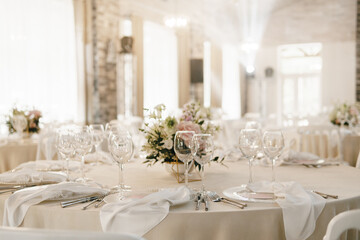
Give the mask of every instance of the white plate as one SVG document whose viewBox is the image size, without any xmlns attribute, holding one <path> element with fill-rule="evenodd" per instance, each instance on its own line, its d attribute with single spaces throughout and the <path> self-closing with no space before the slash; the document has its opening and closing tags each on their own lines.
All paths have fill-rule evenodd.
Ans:
<svg viewBox="0 0 360 240">
<path fill-rule="evenodd" d="M 238 187 L 234 187 L 224 190 L 223 193 L 226 197 L 236 200 L 239 200 L 248 202 L 252 202 L 271 203 L 275 203 L 275 197 L 273 193 L 246 193 L 245 190 L 247 189 L 243 186 L 236 186 Z"/>
</svg>

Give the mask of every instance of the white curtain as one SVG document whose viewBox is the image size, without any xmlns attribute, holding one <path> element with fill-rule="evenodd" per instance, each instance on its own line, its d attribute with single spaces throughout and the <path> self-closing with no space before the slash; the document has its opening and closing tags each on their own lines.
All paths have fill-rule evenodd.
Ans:
<svg viewBox="0 0 360 240">
<path fill-rule="evenodd" d="M 0 114 L 7 114 L 12 106 L 16 104 L 30 108 L 36 108 L 41 110 L 45 119 L 52 120 L 77 120 L 77 90 L 78 92 L 76 65 L 74 12 L 72 0 L 0 0 Z"/>
</svg>

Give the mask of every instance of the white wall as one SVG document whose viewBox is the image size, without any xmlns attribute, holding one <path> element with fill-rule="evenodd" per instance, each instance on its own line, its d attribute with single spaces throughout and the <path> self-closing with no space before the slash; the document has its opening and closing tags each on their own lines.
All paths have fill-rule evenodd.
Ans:
<svg viewBox="0 0 360 240">
<path fill-rule="evenodd" d="M 322 53 L 323 60 L 322 81 L 322 105 L 325 106 L 333 105 L 337 101 L 347 101 L 352 104 L 356 99 L 356 95 L 355 91 L 356 87 L 356 47 L 355 42 L 328 43 L 324 43 Z"/>
<path fill-rule="evenodd" d="M 323 59 L 322 80 L 322 106 L 331 106 L 338 101 L 347 101 L 351 103 L 355 102 L 356 96 L 355 91 L 356 75 L 356 50 L 355 41 L 353 42 L 323 43 L 322 55 Z M 266 82 L 265 102 L 266 110 L 266 116 L 277 112 L 277 99 L 278 95 L 277 90 L 277 77 L 278 73 L 277 62 L 277 46 L 272 46 L 270 47 L 264 47 L 260 49 L 257 56 L 255 65 L 256 71 L 256 80 L 265 79 L 264 71 L 266 67 L 272 67 L 274 70 L 274 74 L 273 79 L 267 79 Z M 259 90 L 257 89 L 258 81 L 251 81 L 248 87 L 248 112 L 259 112 L 260 110 L 261 99 Z"/>
</svg>

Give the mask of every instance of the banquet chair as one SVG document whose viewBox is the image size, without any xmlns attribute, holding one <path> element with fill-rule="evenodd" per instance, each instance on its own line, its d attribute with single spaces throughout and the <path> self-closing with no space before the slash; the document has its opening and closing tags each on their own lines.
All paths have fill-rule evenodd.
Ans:
<svg viewBox="0 0 360 240">
<path fill-rule="evenodd" d="M 334 240 L 339 239 L 341 235 L 345 230 L 352 229 L 356 229 L 360 231 L 360 209 L 356 209 L 358 210 L 352 210 L 344 212 L 341 213 L 337 215 L 329 222 L 326 233 L 323 239 L 324 240 Z"/>
<path fill-rule="evenodd" d="M 28 228 L 0 227 L 0 239 L 10 239 L 33 240 L 93 240 L 146 240 L 143 238 L 139 237 L 129 234 L 121 233 L 112 233 L 84 231 L 67 231 L 44 229 Z"/>
<path fill-rule="evenodd" d="M 322 158 L 326 160 L 337 161 L 342 161 L 342 155 L 341 138 L 339 128 L 335 126 L 321 125 L 313 126 L 308 126 L 298 127 L 299 140 L 298 151 L 305 152 L 309 152 L 317 155 Z"/>
<path fill-rule="evenodd" d="M 356 166 L 355 167 L 360 169 L 360 153 L 359 151 L 358 157 L 356 162 Z"/>
</svg>

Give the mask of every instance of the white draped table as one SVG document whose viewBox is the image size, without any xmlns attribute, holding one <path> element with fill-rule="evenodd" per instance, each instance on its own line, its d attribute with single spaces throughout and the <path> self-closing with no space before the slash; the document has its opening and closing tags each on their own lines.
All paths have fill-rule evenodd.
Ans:
<svg viewBox="0 0 360 240">
<path fill-rule="evenodd" d="M 211 203 L 209 212 L 205 212 L 202 205 L 200 211 L 194 211 L 195 203 L 191 202 L 183 205 L 171 208 L 168 216 L 159 224 L 145 235 L 145 239 L 170 239 L 174 240 L 180 239 L 285 239 L 284 228 L 281 208 L 276 203 L 249 203 L 247 208 L 242 210 L 223 203 Z M 308 168 L 301 166 L 281 166 L 277 168 L 277 181 L 297 181 L 305 188 L 339 196 L 338 200 L 328 199 L 323 211 L 317 221 L 316 230 L 309 239 L 321 239 L 325 233 L 328 222 L 338 213 L 351 209 L 360 208 L 360 170 L 346 166 L 330 166 L 319 168 Z M 48 201 L 32 207 L 28 211 L 22 226 L 27 227 L 54 229 L 69 229 L 78 230 L 101 231 L 99 215 L 99 209 L 93 208 L 86 210 L 81 210 L 82 205 L 62 209 L 58 201 Z M 147 189 L 154 190 L 162 188 L 179 186 L 175 178 L 168 173 L 161 164 L 149 167 L 137 161 L 125 165 L 125 183 L 139 190 Z M 225 167 L 215 163 L 205 167 L 206 175 L 206 185 L 208 189 L 222 194 L 223 190 L 246 183 L 248 176 L 248 167 L 245 161 L 239 162 L 227 162 Z M 105 185 L 112 186 L 117 182 L 118 171 L 117 166 L 101 165 L 90 167 L 86 175 Z M 260 166 L 255 166 L 255 180 L 269 180 L 271 176 L 271 168 Z M 9 194 L 0 195 L 0 215 L 3 215 L 3 205 Z M 356 239 L 358 232 L 348 230 L 347 239 Z M 200 182 L 191 182 L 189 186 L 197 188 L 200 186 Z"/>
<path fill-rule="evenodd" d="M 22 163 L 30 161 L 34 161 L 36 159 L 37 147 L 38 145 L 36 140 L 30 139 L 26 139 L 22 140 L 12 140 L 0 145 L 0 173 L 10 170 L 16 167 Z"/>
</svg>

